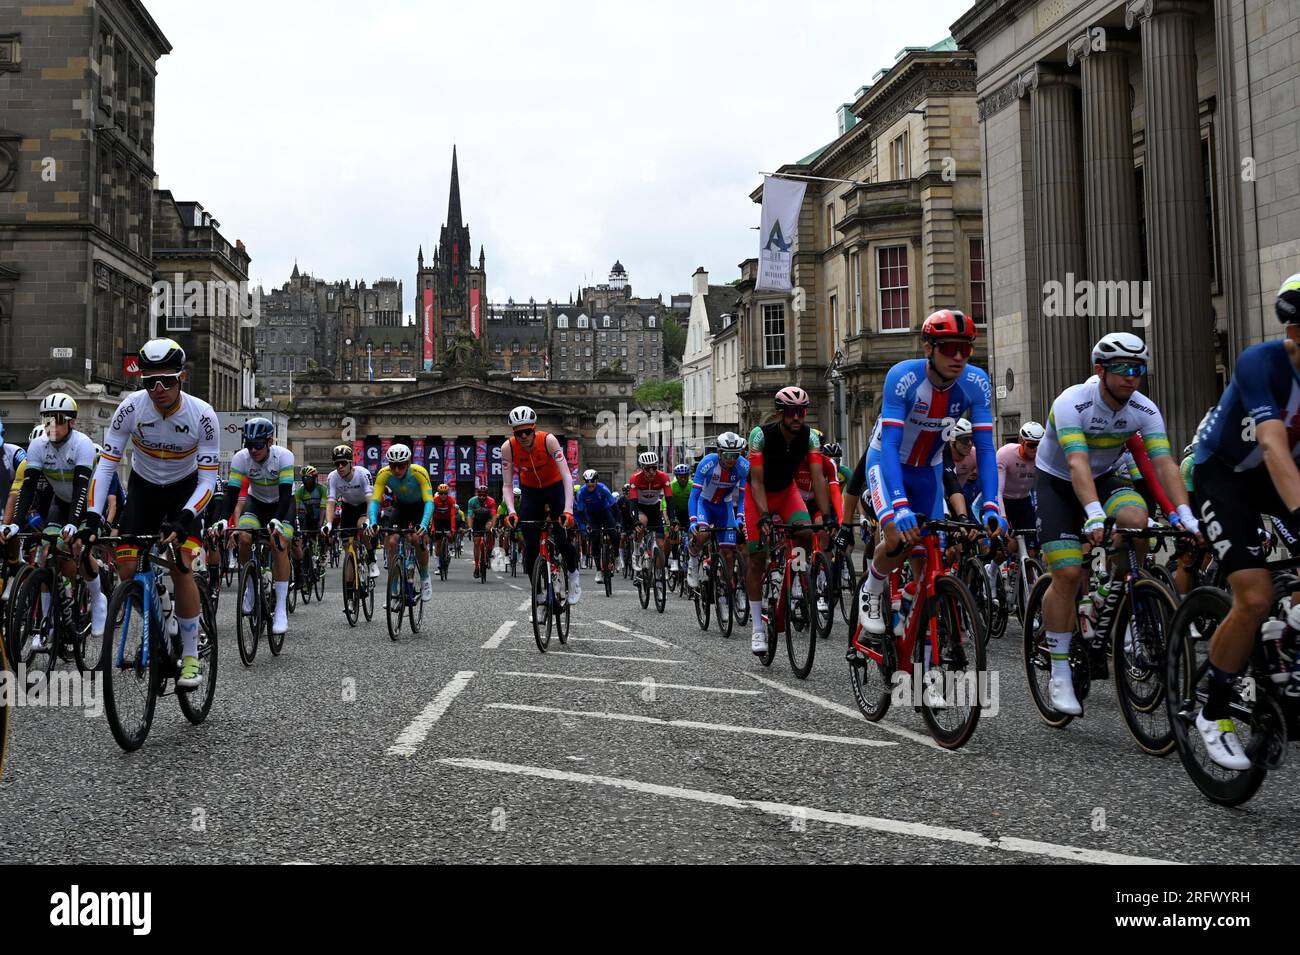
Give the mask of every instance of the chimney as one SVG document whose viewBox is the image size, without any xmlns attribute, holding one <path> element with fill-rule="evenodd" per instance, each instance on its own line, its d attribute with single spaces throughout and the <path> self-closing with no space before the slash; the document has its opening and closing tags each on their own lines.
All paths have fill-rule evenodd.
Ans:
<svg viewBox="0 0 1300 955">
<path fill-rule="evenodd" d="M 707 295 L 708 289 L 708 274 L 702 266 L 697 268 L 692 278 L 692 294 L 695 296 L 702 296 Z"/>
</svg>

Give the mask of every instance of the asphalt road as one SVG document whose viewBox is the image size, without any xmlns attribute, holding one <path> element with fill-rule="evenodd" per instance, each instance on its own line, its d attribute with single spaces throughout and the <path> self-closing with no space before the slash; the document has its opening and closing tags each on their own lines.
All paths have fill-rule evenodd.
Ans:
<svg viewBox="0 0 1300 955">
<path fill-rule="evenodd" d="M 665 614 L 642 610 L 631 587 L 620 578 L 608 599 L 586 571 L 569 644 L 541 655 L 534 644 L 522 577 L 474 583 L 468 561 L 458 561 L 436 591 L 420 634 L 390 641 L 382 616 L 349 628 L 333 570 L 324 603 L 298 606 L 282 656 L 272 657 L 263 643 L 251 668 L 242 667 L 234 646 L 233 600 L 222 601 L 218 694 L 207 723 L 194 728 L 165 697 L 143 750 L 128 755 L 117 748 L 103 716 L 71 708 L 22 708 L 16 713 L 0 811 L 0 862 L 690 862 L 1297 863 L 1295 765 L 1270 774 L 1261 792 L 1241 810 L 1214 807 L 1193 788 L 1177 759 L 1146 756 L 1132 742 L 1107 683 L 1094 687 L 1085 717 L 1058 731 L 1042 724 L 1027 696 L 1015 622 L 990 651 L 999 691 L 997 712 L 983 717 L 971 742 L 957 753 L 935 749 L 918 714 L 896 705 L 881 724 L 869 724 L 855 710 L 842 650 L 843 624 L 822 644 L 810 679 L 795 679 L 783 652 L 767 670 L 749 652 L 747 628 L 727 639 L 699 629 L 691 605 L 671 594 Z"/>
</svg>

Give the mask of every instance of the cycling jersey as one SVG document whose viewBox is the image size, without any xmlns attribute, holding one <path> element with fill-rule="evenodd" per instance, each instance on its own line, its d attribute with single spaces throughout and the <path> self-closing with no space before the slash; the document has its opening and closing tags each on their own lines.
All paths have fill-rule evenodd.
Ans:
<svg viewBox="0 0 1300 955">
<path fill-rule="evenodd" d="M 831 460 L 823 456 L 817 456 L 828 486 L 828 494 L 833 512 L 838 519 L 842 519 L 842 502 L 838 474 Z M 813 457 L 806 457 L 796 473 L 794 481 L 811 514 L 816 508 L 815 495 L 812 477 Z"/>
<path fill-rule="evenodd" d="M 228 486 L 241 487 L 246 477 L 248 481 L 247 495 L 253 500 L 266 504 L 277 503 L 280 499 L 280 487 L 286 485 L 292 488 L 295 474 L 295 457 L 288 448 L 280 445 L 272 445 L 267 449 L 268 453 L 262 462 L 253 461 L 250 449 L 244 448 L 235 453 L 231 463 Z"/>
<path fill-rule="evenodd" d="M 103 449 L 92 486 L 92 509 L 102 515 L 112 474 L 124 455 L 128 444 L 133 448 L 130 470 L 152 485 L 165 486 L 175 484 L 197 472 L 198 481 L 184 508 L 197 516 L 208 505 L 217 482 L 220 448 L 218 416 L 209 403 L 186 392 L 181 393 L 178 407 L 168 415 L 158 409 L 146 391 L 131 393 L 120 403 L 104 440 Z"/>
<path fill-rule="evenodd" d="M 692 488 L 692 483 L 689 478 L 683 481 L 673 480 L 670 485 L 670 502 L 669 507 L 674 517 L 680 525 L 688 522 L 690 514 L 689 505 L 689 499 Z"/>
<path fill-rule="evenodd" d="M 89 485 L 89 475 L 94 467 L 95 455 L 94 442 L 83 432 L 73 430 L 59 446 L 42 436 L 32 442 L 28 449 L 25 480 L 31 479 L 34 472 L 38 471 L 44 475 L 57 498 L 65 503 L 73 504 L 75 476 L 76 470 L 84 470 Z"/>
<path fill-rule="evenodd" d="M 469 500 L 467 507 L 468 516 L 472 519 L 482 518 L 489 519 L 497 512 L 497 502 L 490 496 L 476 496 Z"/>
<path fill-rule="evenodd" d="M 928 360 L 923 358 L 896 363 L 886 375 L 881 416 L 877 419 L 869 445 L 873 462 L 878 460 L 883 487 L 873 488 L 873 505 L 881 521 L 891 520 L 897 507 L 912 507 L 905 489 L 905 467 L 915 470 L 936 470 L 937 488 L 932 480 L 922 480 L 914 472 L 909 478 L 926 497 L 929 508 L 937 507 L 932 498 L 942 499 L 942 466 L 944 447 L 951 440 L 957 419 L 969 410 L 985 511 L 998 511 L 996 455 L 992 444 L 992 390 L 985 370 L 969 365 L 950 386 L 940 389 L 932 384 L 927 374 Z"/>
<path fill-rule="evenodd" d="M 806 458 L 813 454 L 820 458 L 820 441 L 816 433 L 810 428 L 802 428 L 790 441 L 784 437 L 781 420 L 753 428 L 749 436 L 750 456 L 751 467 L 762 464 L 764 490 L 773 492 L 780 491 L 791 486 L 800 467 Z"/>
<path fill-rule="evenodd" d="M 731 468 L 725 467 L 719 454 L 715 452 L 705 456 L 697 466 L 693 479 L 689 503 L 691 519 L 700 519 L 701 512 L 697 504 L 719 504 L 727 502 L 734 506 L 741 505 L 750 470 L 750 462 L 741 456 Z"/>
<path fill-rule="evenodd" d="M 16 445 L 6 443 L 0 446 L 0 502 L 5 501 L 12 486 L 21 486 L 15 484 L 18 469 L 26 456 L 26 452 Z"/>
<path fill-rule="evenodd" d="M 1279 420 L 1286 426 L 1287 436 L 1293 458 L 1300 458 L 1300 375 L 1291 362 L 1285 341 L 1269 341 L 1249 347 L 1238 358 L 1230 384 L 1198 435 L 1195 450 L 1195 462 L 1198 466 L 1215 456 L 1238 472 L 1264 467 L 1263 449 L 1256 439 L 1255 429 L 1262 421 Z"/>
<path fill-rule="evenodd" d="M 1040 445 L 1036 461 L 1037 469 L 1068 482 L 1071 478 L 1067 455 L 1078 452 L 1087 453 L 1093 479 L 1112 471 L 1124 450 L 1125 443 L 1139 430 L 1148 455 L 1153 459 L 1171 454 L 1164 420 L 1156 404 L 1137 390 L 1119 410 L 1113 410 L 1104 400 L 1099 382 L 1093 380 L 1066 389 L 1053 403 L 1045 435 Z"/>
<path fill-rule="evenodd" d="M 999 483 L 999 499 L 1002 503 L 1009 499 L 1018 500 L 1028 498 L 1033 488 L 1036 468 L 1034 460 L 1026 457 L 1022 452 L 1022 446 L 1018 443 L 1008 443 L 998 450 L 996 455 Z"/>
<path fill-rule="evenodd" d="M 548 441 L 554 436 L 538 429 L 535 434 L 531 451 L 525 452 L 519 439 L 511 437 L 507 443 L 511 450 L 513 473 L 518 476 L 522 488 L 543 488 L 565 479 L 567 468 L 564 455 L 557 438 L 555 448 L 547 449 Z M 509 481 L 510 475 L 506 473 L 505 478 Z"/>
<path fill-rule="evenodd" d="M 354 506 L 366 504 L 370 499 L 372 492 L 371 474 L 365 468 L 353 466 L 351 477 L 344 479 L 337 469 L 329 474 L 327 485 L 327 502 L 332 503 L 338 501 Z"/>
<path fill-rule="evenodd" d="M 603 482 L 597 482 L 594 489 L 586 484 L 579 488 L 575 496 L 575 517 L 580 513 L 588 519 L 607 513 L 615 507 L 616 502 L 608 488 Z"/>
<path fill-rule="evenodd" d="M 318 480 L 309 491 L 305 483 L 299 485 L 295 491 L 294 497 L 299 511 L 308 513 L 319 512 L 321 506 L 327 499 L 326 490 Z"/>
<path fill-rule="evenodd" d="M 646 470 L 639 470 L 631 476 L 630 482 L 631 486 L 630 497 L 639 505 L 646 507 L 660 504 L 665 495 L 671 496 L 671 481 L 665 472 L 656 469 L 652 477 Z"/>
<path fill-rule="evenodd" d="M 456 524 L 456 518 L 459 512 L 454 495 L 448 494 L 441 494 L 435 493 L 433 500 L 433 516 L 435 521 L 442 522 L 450 522 L 450 526 L 454 531 Z"/>
<path fill-rule="evenodd" d="M 380 504 L 386 489 L 392 488 L 394 503 L 405 505 L 423 504 L 423 514 L 420 520 L 420 525 L 427 528 L 434 511 L 433 485 L 426 469 L 419 465 L 412 464 L 407 467 L 406 474 L 399 479 L 391 472 L 391 466 L 386 465 L 380 470 L 373 489 L 369 516 L 372 524 L 378 522 Z"/>
<path fill-rule="evenodd" d="M 1194 489 L 1193 470 L 1194 472 L 1195 457 L 1194 453 L 1185 456 L 1180 465 L 1180 474 L 1186 490 L 1190 496 Z"/>
</svg>

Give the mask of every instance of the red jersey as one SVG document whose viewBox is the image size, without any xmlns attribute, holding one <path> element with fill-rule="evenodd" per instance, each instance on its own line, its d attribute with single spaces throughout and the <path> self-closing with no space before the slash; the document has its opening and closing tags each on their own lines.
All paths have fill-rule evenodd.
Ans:
<svg viewBox="0 0 1300 955">
<path fill-rule="evenodd" d="M 837 469 L 831 459 L 822 455 L 809 455 L 804 458 L 795 475 L 794 482 L 805 502 L 812 504 L 815 510 L 815 494 L 813 489 L 811 468 L 815 461 L 819 461 L 828 486 L 828 494 L 836 517 L 842 520 L 840 489 Z"/>
<path fill-rule="evenodd" d="M 671 479 L 664 470 L 655 470 L 653 477 L 644 470 L 638 470 L 630 479 L 631 488 L 630 497 L 639 504 L 647 506 L 658 505 L 665 496 L 672 497 L 671 486 Z"/>
</svg>

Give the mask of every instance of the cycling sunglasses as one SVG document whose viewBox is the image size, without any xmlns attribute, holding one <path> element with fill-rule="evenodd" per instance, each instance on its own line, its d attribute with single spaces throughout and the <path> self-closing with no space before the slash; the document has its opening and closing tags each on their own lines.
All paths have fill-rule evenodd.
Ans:
<svg viewBox="0 0 1300 955">
<path fill-rule="evenodd" d="M 781 409 L 784 416 L 788 416 L 802 418 L 806 416 L 809 408 L 803 407 L 785 407 Z"/>
<path fill-rule="evenodd" d="M 1021 444 L 1027 449 L 1037 449 L 1041 443 L 1037 441 L 1026 441 Z"/>
<path fill-rule="evenodd" d="M 155 375 L 142 377 L 141 382 L 145 391 L 153 391 L 160 388 L 164 390 L 169 390 L 179 384 L 180 374 L 170 374 L 166 375 Z"/>
<path fill-rule="evenodd" d="M 353 463 L 351 460 L 345 459 L 339 459 L 334 462 L 335 467 L 345 467 Z"/>
<path fill-rule="evenodd" d="M 533 436 L 535 433 L 536 428 L 529 428 L 525 429 L 521 429 L 514 432 L 514 437 L 523 438 Z"/>
<path fill-rule="evenodd" d="M 256 441 L 245 442 L 245 448 L 252 450 L 262 450 L 268 448 L 268 442 L 263 440 Z"/>
<path fill-rule="evenodd" d="M 42 418 L 47 427 L 55 424 L 62 425 L 71 423 L 76 421 L 76 415 L 68 415 L 59 413 L 47 415 Z"/>
<path fill-rule="evenodd" d="M 1139 361 L 1120 360 L 1103 365 L 1104 370 L 1109 373 L 1125 377 L 1137 377 L 1144 376 L 1147 372 L 1147 364 Z"/>
<path fill-rule="evenodd" d="M 974 346 L 973 342 L 961 340 L 942 340 L 935 343 L 935 348 L 947 358 L 969 358 L 973 352 Z"/>
</svg>

